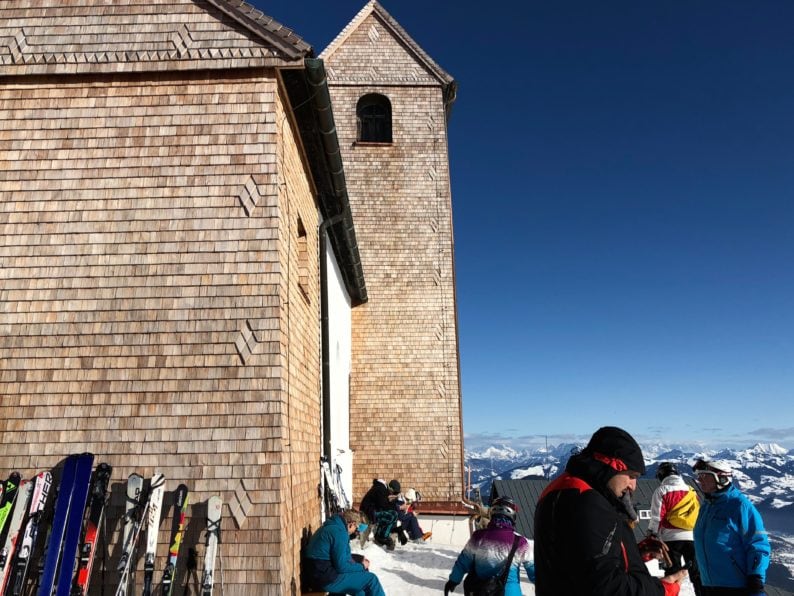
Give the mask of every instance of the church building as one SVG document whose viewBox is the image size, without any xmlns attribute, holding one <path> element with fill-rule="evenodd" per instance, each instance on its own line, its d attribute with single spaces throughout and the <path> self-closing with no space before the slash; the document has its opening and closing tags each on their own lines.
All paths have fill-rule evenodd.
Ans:
<svg viewBox="0 0 794 596">
<path fill-rule="evenodd" d="M 112 466 L 103 576 L 95 568 L 91 593 L 115 588 L 127 476 L 164 474 L 167 482 L 155 569 L 159 581 L 171 537 L 174 489 L 183 482 L 191 492 L 176 585 L 192 582 L 185 563 L 189 548 L 203 556 L 208 498 L 222 497 L 223 595 L 299 594 L 300 543 L 338 503 L 358 503 L 374 478 L 394 479 L 421 492 L 427 518 L 442 539 L 460 541 L 463 453 L 447 125 L 457 86 L 378 2 L 370 1 L 320 56 L 299 35 L 242 0 L 79 0 L 4 0 L 0 5 L 0 476 L 16 471 L 26 478 L 53 469 L 57 481 L 65 457 L 86 451 Z M 135 589 L 140 589 L 143 560 L 138 558 Z"/>
</svg>

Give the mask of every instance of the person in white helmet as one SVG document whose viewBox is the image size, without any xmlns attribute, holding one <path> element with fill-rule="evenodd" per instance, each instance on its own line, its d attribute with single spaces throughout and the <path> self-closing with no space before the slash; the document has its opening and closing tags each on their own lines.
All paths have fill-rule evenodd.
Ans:
<svg viewBox="0 0 794 596">
<path fill-rule="evenodd" d="M 705 497 L 694 530 L 695 550 L 704 596 L 763 596 L 771 549 L 761 516 L 754 505 L 732 482 L 732 471 L 729 462 L 717 460 L 711 461 L 700 459 L 692 466 Z"/>
</svg>

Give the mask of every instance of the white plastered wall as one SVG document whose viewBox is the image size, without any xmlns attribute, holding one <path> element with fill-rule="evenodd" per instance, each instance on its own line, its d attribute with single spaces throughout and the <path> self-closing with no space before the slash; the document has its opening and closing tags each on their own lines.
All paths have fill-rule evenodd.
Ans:
<svg viewBox="0 0 794 596">
<path fill-rule="evenodd" d="M 342 471 L 341 476 L 343 488 L 348 499 L 352 502 L 352 470 L 353 460 L 349 442 L 350 426 L 349 385 L 351 366 L 352 319 L 351 314 L 351 302 L 344 285 L 338 264 L 326 237 L 326 246 L 330 247 L 326 252 L 327 292 L 328 315 L 330 392 L 331 412 L 330 417 L 332 466 L 339 465 Z"/>
</svg>

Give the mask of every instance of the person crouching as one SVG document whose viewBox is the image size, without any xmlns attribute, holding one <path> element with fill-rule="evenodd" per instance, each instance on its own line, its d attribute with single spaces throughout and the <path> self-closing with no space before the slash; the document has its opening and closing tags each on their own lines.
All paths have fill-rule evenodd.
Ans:
<svg viewBox="0 0 794 596">
<path fill-rule="evenodd" d="M 370 562 L 363 557 L 359 563 L 353 559 L 349 543 L 351 536 L 355 536 L 362 522 L 361 514 L 357 511 L 347 510 L 341 514 L 329 518 L 310 538 L 305 550 L 304 569 L 306 579 L 312 587 L 332 593 L 356 595 L 363 594 L 367 596 L 386 596 L 377 576 L 368 570 Z"/>
</svg>

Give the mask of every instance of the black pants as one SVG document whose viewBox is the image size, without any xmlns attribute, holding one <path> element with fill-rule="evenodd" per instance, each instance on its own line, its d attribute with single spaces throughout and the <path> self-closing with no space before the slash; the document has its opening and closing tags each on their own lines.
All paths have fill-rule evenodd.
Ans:
<svg viewBox="0 0 794 596">
<path fill-rule="evenodd" d="M 693 541 L 668 541 L 665 543 L 669 549 L 669 555 L 674 565 L 665 571 L 665 575 L 670 575 L 677 572 L 683 568 L 681 562 L 683 558 L 684 565 L 688 568 L 689 578 L 693 585 L 696 596 L 707 596 L 703 591 L 697 566 Z"/>
<path fill-rule="evenodd" d="M 704 587 L 702 589 L 702 596 L 746 596 L 749 591 L 745 588 L 734 588 L 712 587 Z"/>
</svg>

